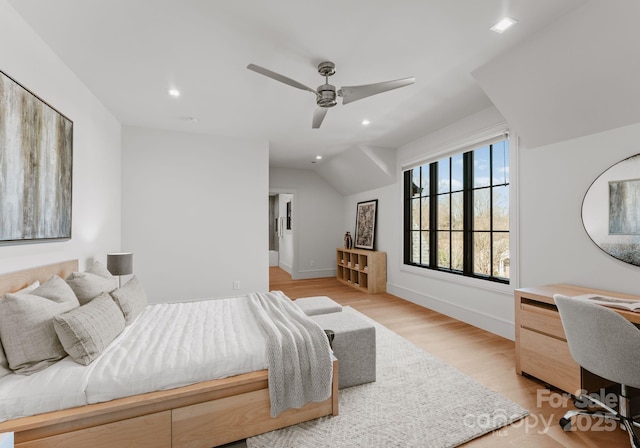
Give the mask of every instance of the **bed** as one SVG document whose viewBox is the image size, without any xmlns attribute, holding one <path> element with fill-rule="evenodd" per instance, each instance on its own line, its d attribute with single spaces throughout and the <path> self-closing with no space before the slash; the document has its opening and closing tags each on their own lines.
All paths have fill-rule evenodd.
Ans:
<svg viewBox="0 0 640 448">
<path fill-rule="evenodd" d="M 85 447 L 99 448 L 104 447 L 213 447 L 322 416 L 338 414 L 338 365 L 334 358 L 330 398 L 323 401 L 308 403 L 300 408 L 287 410 L 271 418 L 271 403 L 268 386 L 269 371 L 264 369 L 214 380 L 203 381 L 171 389 L 147 392 L 101 402 L 12 419 L 0 423 L 0 432 L 14 432 L 16 448 Z M 78 270 L 77 259 L 41 267 L 0 275 L 0 297 L 7 292 L 15 291 L 37 280 L 45 281 L 55 274 L 63 278 Z"/>
</svg>

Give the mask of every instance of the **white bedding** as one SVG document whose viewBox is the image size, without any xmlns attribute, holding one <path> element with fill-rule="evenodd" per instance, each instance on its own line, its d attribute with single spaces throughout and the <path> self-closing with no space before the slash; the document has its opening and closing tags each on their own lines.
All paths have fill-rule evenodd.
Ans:
<svg viewBox="0 0 640 448">
<path fill-rule="evenodd" d="M 168 389 L 207 380 L 220 378 L 267 368 L 266 345 L 256 320 L 249 306 L 247 297 L 232 298 L 183 303 L 150 305 L 93 363 L 86 367 L 75 363 L 68 357 L 48 368 L 29 376 L 11 374 L 0 379 L 0 421 L 133 395 L 157 390 Z"/>
</svg>

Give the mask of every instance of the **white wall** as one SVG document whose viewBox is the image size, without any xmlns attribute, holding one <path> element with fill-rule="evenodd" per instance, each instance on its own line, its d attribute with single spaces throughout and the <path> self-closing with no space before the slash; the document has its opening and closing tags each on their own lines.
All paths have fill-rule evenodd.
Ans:
<svg viewBox="0 0 640 448">
<path fill-rule="evenodd" d="M 0 246 L 0 272 L 9 272 L 29 267 L 77 258 L 83 270 L 94 258 L 106 263 L 106 252 L 120 249 L 121 234 L 120 187 L 120 124 L 25 22 L 5 0 L 0 0 L 0 42 L 3 42 L 0 69 L 74 121 L 73 160 L 73 214 L 72 239 L 68 241 Z"/>
<path fill-rule="evenodd" d="M 350 231 L 355 241 L 355 231 L 357 203 L 377 199 L 377 215 L 374 244 L 375 250 L 382 251 L 387 253 L 387 262 L 389 265 L 389 260 L 397 260 L 401 253 L 402 246 L 398 244 L 398 240 L 397 236 L 401 229 L 401 222 L 402 212 L 396 184 L 344 197 L 344 213 L 345 219 L 344 223 L 345 231 Z M 387 281 L 392 283 L 392 277 L 393 273 L 387 269 Z"/>
<path fill-rule="evenodd" d="M 268 290 L 268 203 L 268 142 L 136 128 L 124 126 L 123 135 L 123 249 L 134 252 L 134 271 L 139 275 L 151 302 L 160 302 L 236 296 L 247 292 Z M 240 290 L 233 290 L 233 281 L 240 281 Z"/>
<path fill-rule="evenodd" d="M 605 170 L 619 161 L 640 152 L 640 123 L 535 149 L 512 146 L 512 208 L 517 218 L 514 222 L 512 268 L 518 269 L 509 288 L 491 283 L 402 266 L 402 180 L 393 186 L 345 197 L 344 201 L 345 225 L 353 230 L 357 202 L 372 199 L 379 200 L 377 248 L 387 252 L 388 292 L 434 310 L 511 339 L 514 335 L 514 311 L 513 288 L 555 283 L 569 283 L 601 289 L 637 294 L 640 268 L 621 262 L 606 254 L 593 243 L 584 229 L 581 219 L 581 207 L 584 196 L 592 182 Z M 473 141 L 476 136 L 498 129 L 506 125 L 496 108 L 490 108 L 398 149 L 398 165 L 403 166 L 450 149 L 452 142 Z M 512 135 L 518 130 L 511 129 Z"/>
<path fill-rule="evenodd" d="M 273 192 L 294 192 L 293 209 L 294 265 L 291 274 L 294 279 L 328 277 L 335 276 L 336 270 L 336 263 L 335 249 L 342 246 L 344 233 L 343 198 L 335 189 L 328 184 L 314 171 L 276 168 L 270 168 L 269 189 Z"/>
<path fill-rule="evenodd" d="M 438 158 L 442 154 L 455 149 L 460 144 L 472 142 L 484 136 L 507 128 L 504 119 L 496 109 L 491 107 L 398 149 L 398 180 L 394 185 L 346 197 L 344 201 L 345 224 L 350 231 L 354 229 L 357 202 L 372 199 L 378 199 L 378 215 L 376 249 L 387 252 L 387 292 L 495 333 L 510 338 L 514 337 L 514 314 L 513 287 L 416 268 L 404 266 L 402 256 L 402 181 L 401 168 L 431 158 Z M 512 160 L 517 160 L 517 156 L 512 155 Z"/>
<path fill-rule="evenodd" d="M 567 283 L 639 295 L 640 268 L 617 260 L 605 253 L 592 242 L 584 229 L 581 218 L 582 201 L 591 184 L 598 176 L 615 163 L 640 152 L 640 123 L 534 149 L 521 150 L 520 187 L 520 262 L 522 287 L 553 283 Z"/>
<path fill-rule="evenodd" d="M 516 284 L 505 285 L 412 267 L 404 266 L 402 258 L 402 210 L 401 205 L 403 176 L 399 175 L 397 184 L 398 224 L 396 237 L 397 255 L 390 268 L 389 291 L 401 297 L 460 320 L 508 338 L 514 338 L 514 307 L 513 290 Z M 453 150 L 458 150 L 459 146 L 469 144 L 506 129 L 507 125 L 497 109 L 490 107 L 400 148 L 398 152 L 398 166 L 402 169 L 429 158 L 433 161 Z M 517 182 L 517 173 L 513 166 L 517 159 L 517 145 L 511 144 L 511 166 L 512 199 L 517 188 L 513 184 Z M 516 223 L 512 222 L 512 239 L 517 234 Z M 517 267 L 512 263 L 512 276 L 516 273 Z M 513 201 L 511 207 L 517 207 L 517 201 Z"/>
</svg>

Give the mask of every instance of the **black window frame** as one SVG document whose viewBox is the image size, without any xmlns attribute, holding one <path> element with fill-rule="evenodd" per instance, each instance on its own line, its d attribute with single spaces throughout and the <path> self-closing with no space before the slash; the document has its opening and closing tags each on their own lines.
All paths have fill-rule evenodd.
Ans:
<svg viewBox="0 0 640 448">
<path fill-rule="evenodd" d="M 510 140 L 506 137 L 483 144 L 474 145 L 471 149 L 405 170 L 403 174 L 403 197 L 404 201 L 403 212 L 404 223 L 403 230 L 403 261 L 405 265 L 443 272 L 505 284 L 509 284 L 513 273 L 509 272 L 509 278 L 494 275 L 494 235 L 499 234 L 507 234 L 511 238 L 510 224 L 508 230 L 495 230 L 494 225 L 494 187 L 510 187 L 510 178 L 505 177 L 505 182 L 494 182 L 494 144 L 506 142 L 507 155 L 510 151 Z M 452 201 L 453 193 L 462 192 L 463 202 L 463 239 L 463 269 L 452 268 L 452 255 L 453 250 L 452 233 L 461 231 L 452 229 Z M 474 236 L 479 233 L 489 233 L 491 261 L 489 275 L 474 272 Z M 474 230 L 474 192 L 489 189 L 489 230 Z M 474 151 L 489 147 L 489 184 L 482 186 L 474 186 Z M 445 194 L 449 194 L 449 230 L 438 230 L 438 199 Z M 438 233 L 447 232 L 449 236 L 449 267 L 438 266 Z M 463 189 L 452 191 L 452 160 L 462 153 L 463 167 L 462 173 Z M 448 159 L 449 169 L 448 192 L 441 193 L 438 188 L 438 164 Z M 424 188 L 420 185 L 415 185 L 413 178 L 414 171 L 419 169 L 418 178 L 422 181 L 424 168 L 429 170 L 428 194 L 423 195 Z M 412 223 L 412 204 L 416 199 L 420 203 L 419 229 L 414 229 Z M 422 203 L 423 198 L 428 198 L 429 208 L 428 229 L 423 228 Z M 429 251 L 428 260 L 422 260 L 423 254 L 421 232 L 428 231 Z M 418 231 L 419 251 L 419 262 L 412 261 L 412 239 Z M 510 159 L 510 154 L 505 161 L 508 168 Z M 413 195 L 417 188 L 418 196 Z M 512 205 L 509 199 L 509 210 Z"/>
</svg>

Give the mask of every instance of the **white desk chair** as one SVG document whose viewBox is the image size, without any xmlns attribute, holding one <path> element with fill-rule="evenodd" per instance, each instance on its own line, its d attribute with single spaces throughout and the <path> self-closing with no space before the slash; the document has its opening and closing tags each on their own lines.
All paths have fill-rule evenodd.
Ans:
<svg viewBox="0 0 640 448">
<path fill-rule="evenodd" d="M 640 330 L 625 318 L 614 311 L 598 304 L 590 303 L 585 300 L 558 295 L 553 296 L 559 311 L 571 355 L 577 363 L 585 369 L 601 377 L 621 385 L 617 411 L 595 398 L 584 394 L 577 399 L 582 402 L 597 406 L 607 411 L 606 413 L 596 413 L 585 410 L 567 412 L 559 423 L 566 431 L 571 427 L 571 417 L 578 415 L 588 415 L 621 421 L 629 434 L 632 448 L 640 448 L 640 440 L 632 427 L 640 427 L 640 423 L 632 420 L 630 412 L 630 401 L 627 394 L 627 387 L 640 388 Z"/>
</svg>

